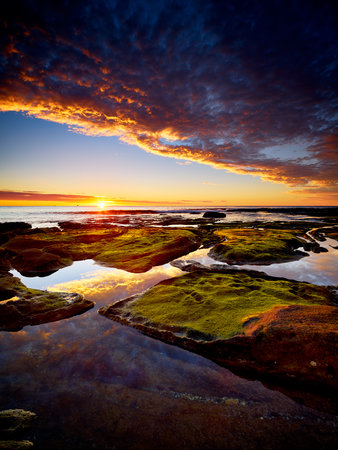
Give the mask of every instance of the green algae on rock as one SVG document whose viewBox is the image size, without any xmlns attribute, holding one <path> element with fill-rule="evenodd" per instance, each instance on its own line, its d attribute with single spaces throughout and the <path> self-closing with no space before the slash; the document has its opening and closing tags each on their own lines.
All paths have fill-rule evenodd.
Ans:
<svg viewBox="0 0 338 450">
<path fill-rule="evenodd" d="M 0 411 L 0 434 L 2 438 L 4 437 L 12 439 L 12 438 L 19 437 L 23 432 L 31 427 L 33 421 L 36 417 L 36 413 L 22 409 L 10 409 Z"/>
<path fill-rule="evenodd" d="M 223 229 L 215 231 L 215 235 L 222 236 L 226 241 L 215 245 L 209 252 L 209 256 L 217 260 L 231 264 L 241 265 L 250 263 L 255 264 L 267 264 L 285 262 L 301 258 L 308 255 L 307 253 L 294 250 L 300 247 L 304 246 L 305 240 L 299 237 L 299 232 L 295 230 L 267 229 L 235 228 L 233 229 Z"/>
<path fill-rule="evenodd" d="M 337 381 L 335 377 L 338 372 L 335 356 L 337 348 L 337 309 L 331 302 L 333 294 L 326 288 L 305 283 L 270 277 L 258 272 L 226 270 L 198 270 L 180 277 L 163 281 L 139 296 L 135 296 L 99 310 L 105 316 L 132 326 L 150 335 L 200 353 L 226 366 L 238 368 L 257 373 L 292 379 L 304 380 L 337 387 Z M 322 351 L 323 346 L 327 348 L 327 352 Z M 310 363 L 315 360 L 316 366 Z"/>
<path fill-rule="evenodd" d="M 9 440 L 5 441 L 0 441 L 0 450 L 26 450 L 31 449 L 35 446 L 34 445 L 31 441 L 25 440 L 18 441 L 16 440 Z"/>
<path fill-rule="evenodd" d="M 36 414 L 30 411 L 19 409 L 10 409 L 6 410 L 0 411 L 0 449 L 7 450 L 21 450 L 28 449 L 33 447 L 33 443 L 23 438 L 32 425 L 33 420 L 36 418 Z"/>
<path fill-rule="evenodd" d="M 36 325 L 59 320 L 83 313 L 94 306 L 93 302 L 85 299 L 81 294 L 44 291 L 26 288 L 22 282 L 17 278 L 8 273 L 0 273 L 0 330 L 5 331 L 18 331 L 27 325 Z"/>
<path fill-rule="evenodd" d="M 26 276 L 47 275 L 78 260 L 93 259 L 100 264 L 111 267 L 115 267 L 132 272 L 145 272 L 154 266 L 163 264 L 168 262 L 198 248 L 201 242 L 199 237 L 191 231 L 182 229 L 146 228 L 127 228 L 112 226 L 88 226 L 80 225 L 76 227 L 66 227 L 64 232 L 58 229 L 42 229 L 38 232 L 14 237 L 4 244 L 3 248 L 11 265 L 22 274 Z"/>
</svg>

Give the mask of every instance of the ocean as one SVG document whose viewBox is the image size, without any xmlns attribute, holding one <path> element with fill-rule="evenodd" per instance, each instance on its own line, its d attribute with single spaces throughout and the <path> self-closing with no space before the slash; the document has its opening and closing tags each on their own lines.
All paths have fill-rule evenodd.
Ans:
<svg viewBox="0 0 338 450">
<path fill-rule="evenodd" d="M 220 209 L 226 213 L 226 219 L 218 219 L 217 223 L 225 223 L 241 221 L 245 222 L 264 221 L 274 221 L 319 220 L 313 213 L 322 209 L 334 209 L 325 207 L 260 207 L 239 207 L 235 206 L 229 207 L 218 207 L 207 208 L 202 206 L 196 207 L 183 208 L 179 206 L 162 206 L 158 207 L 144 206 L 124 207 L 118 206 L 101 209 L 93 206 L 0 206 L 0 223 L 21 221 L 29 223 L 34 227 L 46 227 L 57 226 L 58 222 L 67 221 L 82 222 L 102 218 L 112 224 L 116 223 L 117 212 L 122 212 L 126 217 L 135 216 L 136 211 L 151 220 L 159 215 L 169 215 L 182 216 L 183 219 L 190 218 L 189 219 L 202 217 L 203 213 L 207 211 Z M 297 212 L 301 210 L 301 215 Z"/>
</svg>

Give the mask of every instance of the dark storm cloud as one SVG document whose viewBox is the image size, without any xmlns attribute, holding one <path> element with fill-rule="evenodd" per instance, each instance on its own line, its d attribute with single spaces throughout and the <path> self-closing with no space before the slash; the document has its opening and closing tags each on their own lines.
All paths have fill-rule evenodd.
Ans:
<svg viewBox="0 0 338 450">
<path fill-rule="evenodd" d="M 20 110 L 35 116 L 67 124 L 75 130 L 90 134 L 116 135 L 153 153 L 211 164 L 234 172 L 258 175 L 266 179 L 294 185 L 331 186 L 336 183 L 337 157 L 336 119 L 337 115 L 337 14 L 332 2 L 300 1 L 181 1 L 99 1 L 11 2 L 2 13 L 2 40 L 0 106 L 2 110 Z M 277 150 L 286 144 L 295 149 L 289 159 Z"/>
</svg>

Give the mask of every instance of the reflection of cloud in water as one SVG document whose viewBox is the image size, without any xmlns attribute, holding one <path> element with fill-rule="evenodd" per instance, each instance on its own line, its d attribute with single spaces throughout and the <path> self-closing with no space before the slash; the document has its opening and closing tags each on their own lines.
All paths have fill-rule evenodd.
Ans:
<svg viewBox="0 0 338 450">
<path fill-rule="evenodd" d="M 189 260 L 198 262 L 199 263 L 204 265 L 209 266 L 212 264 L 225 264 L 214 259 L 208 256 L 208 254 L 210 250 L 210 248 L 201 248 L 179 258 L 179 260 L 183 260 L 185 261 Z"/>
<path fill-rule="evenodd" d="M 305 281 L 320 285 L 338 285 L 338 249 L 332 248 L 338 244 L 335 240 L 328 238 L 323 242 L 319 242 L 320 246 L 325 248 L 329 251 L 325 253 L 317 253 L 310 252 L 308 256 L 296 261 L 288 262 L 290 263 L 274 264 L 267 266 L 246 265 L 241 267 L 245 268 L 263 271 L 269 275 L 283 277 L 300 281 Z"/>
<path fill-rule="evenodd" d="M 271 276 L 282 277 L 295 280 L 308 282 L 320 285 L 334 285 L 338 284 L 338 250 L 332 247 L 337 246 L 337 242 L 332 239 L 326 239 L 326 242 L 319 242 L 321 246 L 327 249 L 328 253 L 317 253 L 309 252 L 309 256 L 304 257 L 299 260 L 289 262 L 266 265 L 255 265 L 229 266 L 241 269 L 250 269 L 264 272 Z M 214 264 L 224 264 L 208 256 L 209 249 L 200 249 L 178 259 L 183 260 L 192 260 L 207 266 Z"/>
<path fill-rule="evenodd" d="M 244 268 L 262 271 L 273 276 L 283 277 L 300 281 L 305 281 L 320 285 L 334 285 L 338 284 L 338 264 L 337 255 L 326 253 L 314 254 L 309 257 L 306 257 L 299 260 L 287 263 L 277 264 L 272 264 L 268 266 L 247 265 L 240 267 Z"/>
<path fill-rule="evenodd" d="M 117 300 L 139 293 L 165 279 L 177 276 L 182 275 L 182 271 L 168 264 L 151 269 L 145 273 L 138 273 L 136 274 L 117 269 L 112 269 L 108 271 L 106 269 L 93 271 L 86 273 L 82 279 L 55 284 L 47 289 L 51 291 L 64 291 L 81 293 L 88 299 L 96 301 Z"/>
</svg>

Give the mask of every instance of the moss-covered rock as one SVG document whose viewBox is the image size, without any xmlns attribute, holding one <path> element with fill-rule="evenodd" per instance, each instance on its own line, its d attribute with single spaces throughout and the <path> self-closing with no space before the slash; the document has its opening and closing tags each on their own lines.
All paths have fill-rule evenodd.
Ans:
<svg viewBox="0 0 338 450">
<path fill-rule="evenodd" d="M 150 335 L 179 345 L 202 354 L 226 366 L 240 368 L 247 371 L 292 379 L 304 380 L 337 387 L 336 376 L 338 369 L 335 359 L 337 347 L 337 309 L 331 302 L 334 294 L 326 288 L 305 283 L 270 277 L 258 272 L 225 270 L 198 270 L 180 277 L 163 281 L 143 294 L 100 309 L 100 313 L 110 318 L 135 327 Z M 298 352 L 303 352 L 300 358 Z M 323 345 L 327 350 L 323 351 Z"/>
<path fill-rule="evenodd" d="M 233 229 L 223 229 L 215 231 L 215 234 L 222 237 L 226 241 L 217 244 L 210 250 L 209 255 L 215 259 L 230 264 L 242 265 L 245 264 L 264 264 L 279 263 L 298 259 L 307 255 L 307 253 L 294 250 L 304 245 L 305 241 L 299 237 L 299 231 L 295 230 L 261 229 L 243 228 L 237 228 Z"/>
<path fill-rule="evenodd" d="M 36 417 L 36 414 L 30 411 L 25 410 L 21 409 L 9 409 L 0 411 L 0 434 L 1 438 L 5 437 L 10 438 L 20 437 L 22 433 L 31 427 L 33 421 Z"/>
<path fill-rule="evenodd" d="M 24 439 L 25 436 L 30 429 L 33 421 L 36 417 L 36 414 L 30 411 L 19 409 L 11 409 L 0 411 L 0 450 L 21 450 L 33 448 L 33 444 L 31 441 Z"/>
<path fill-rule="evenodd" d="M 0 278 L 0 316 L 0 330 L 7 331 L 17 331 L 28 325 L 35 325 L 59 320 L 79 314 L 83 313 L 94 306 L 93 302 L 85 299 L 82 295 L 74 293 L 51 292 L 32 289 L 25 287 L 18 278 L 14 277 L 8 273 L 1 273 Z"/>
<path fill-rule="evenodd" d="M 35 446 L 34 445 L 31 441 L 25 440 L 18 441 L 16 440 L 9 440 L 5 441 L 0 441 L 0 450 L 26 450 L 31 449 Z"/>
<path fill-rule="evenodd" d="M 45 229 L 33 235 L 17 236 L 5 243 L 2 248 L 11 264 L 18 271 L 26 276 L 46 275 L 70 264 L 74 261 L 92 258 L 99 263 L 107 266 L 114 267 L 134 272 L 145 272 L 154 266 L 166 263 L 189 252 L 197 249 L 201 243 L 200 238 L 189 230 L 156 228 L 128 228 L 109 226 L 87 227 L 82 225 L 77 227 L 66 227 L 65 231 L 54 229 L 50 230 Z"/>
</svg>

